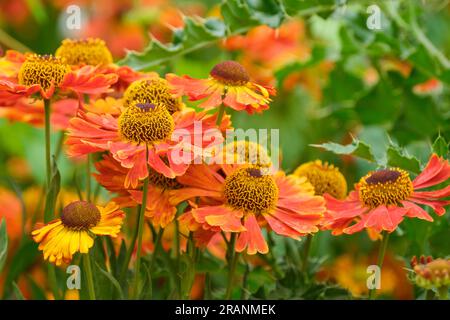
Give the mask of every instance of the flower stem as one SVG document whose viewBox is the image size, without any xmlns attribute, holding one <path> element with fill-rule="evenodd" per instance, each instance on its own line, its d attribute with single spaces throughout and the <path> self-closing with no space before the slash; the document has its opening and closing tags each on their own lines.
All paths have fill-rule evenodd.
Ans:
<svg viewBox="0 0 450 320">
<path fill-rule="evenodd" d="M 312 241 L 312 235 L 310 234 L 309 233 L 304 244 L 302 257 L 302 261 L 301 272 L 306 276 L 308 270 L 309 260 L 309 255 L 311 247 Z"/>
<path fill-rule="evenodd" d="M 226 291 L 225 298 L 227 300 L 231 299 L 233 281 L 237 263 L 238 258 L 239 254 L 235 252 L 236 234 L 232 233 L 230 237 L 230 240 L 228 248 L 228 254 L 227 252 L 229 270 L 228 279 L 228 283 Z"/>
<path fill-rule="evenodd" d="M 134 278 L 133 295 L 134 298 L 138 298 L 140 268 L 141 260 L 142 241 L 144 225 L 144 216 L 146 207 L 149 181 L 149 177 L 147 176 L 144 181 L 143 190 L 142 202 L 140 208 L 138 224 L 137 245 L 136 262 Z M 146 147 L 146 157 L 147 159 L 146 164 L 148 161 L 148 147 Z"/>
<path fill-rule="evenodd" d="M 383 235 L 382 241 L 380 245 L 377 263 L 377 265 L 381 271 L 382 266 L 383 264 L 384 258 L 388 243 L 389 239 L 389 233 L 385 232 Z M 372 300 L 375 298 L 375 290 L 377 289 L 373 288 L 375 289 L 370 289 L 369 294 L 369 299 Z"/>
<path fill-rule="evenodd" d="M 48 99 L 44 99 L 44 106 L 45 128 L 45 150 L 46 172 L 46 185 L 47 191 L 50 187 L 51 179 L 51 151 L 50 130 L 50 117 L 51 111 L 50 100 Z"/>
<path fill-rule="evenodd" d="M 216 121 L 216 125 L 220 127 L 220 125 L 222 121 L 225 111 L 225 105 L 223 104 L 222 103 L 220 107 L 219 107 L 217 120 Z"/>
<path fill-rule="evenodd" d="M 83 261 L 85 270 L 88 289 L 89 299 L 92 300 L 96 300 L 95 293 L 93 277 L 90 258 L 89 252 L 83 255 Z"/>
</svg>

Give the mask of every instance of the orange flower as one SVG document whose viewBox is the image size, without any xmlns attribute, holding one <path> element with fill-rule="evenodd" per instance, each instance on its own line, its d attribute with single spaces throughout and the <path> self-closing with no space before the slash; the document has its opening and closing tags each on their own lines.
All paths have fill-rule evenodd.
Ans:
<svg viewBox="0 0 450 320">
<path fill-rule="evenodd" d="M 124 167 L 129 169 L 124 182 L 125 188 L 136 188 L 140 180 L 145 179 L 149 174 L 148 165 L 157 172 L 169 178 L 184 174 L 189 165 L 186 161 L 175 161 L 174 154 L 184 150 L 191 160 L 198 156 L 195 150 L 199 147 L 207 147 L 211 142 L 202 140 L 202 145 L 196 146 L 195 134 L 203 138 L 203 132 L 209 129 L 217 129 L 215 122 L 218 115 L 208 115 L 204 112 L 198 114 L 192 109 L 186 109 L 171 114 L 164 103 L 151 103 L 135 101 L 126 108 L 122 108 L 119 115 L 107 113 L 97 113 L 80 110 L 78 115 L 70 121 L 66 143 L 69 147 L 68 154 L 72 157 L 78 157 L 94 152 L 109 151 L 116 160 Z M 178 141 L 172 138 L 173 132 L 182 132 L 189 135 Z M 229 127 L 229 117 L 224 117 L 220 126 L 220 132 Z M 202 122 L 202 132 L 195 132 L 194 122 Z M 146 147 L 149 154 L 146 156 Z M 215 141 L 216 144 L 222 141 Z"/>
<path fill-rule="evenodd" d="M 222 104 L 238 111 L 246 110 L 249 113 L 260 112 L 269 108 L 268 104 L 271 100 L 269 95 L 275 95 L 276 91 L 273 87 L 265 86 L 250 82 L 250 78 L 244 67 L 235 61 L 225 61 L 216 65 L 210 72 L 210 77 L 206 79 L 194 79 L 188 76 L 179 77 L 173 74 L 167 74 L 166 77 L 172 88 L 172 93 L 178 96 L 187 95 L 191 101 L 207 99 L 198 106 L 209 110 Z"/>
<path fill-rule="evenodd" d="M 176 203 L 186 200 L 200 197 L 201 201 L 198 206 L 191 202 L 192 209 L 179 218 L 181 223 L 187 224 L 191 231 L 196 231 L 204 234 L 206 238 L 203 239 L 206 244 L 216 232 L 231 232 L 238 233 L 236 245 L 236 251 L 241 252 L 246 250 L 248 254 L 267 253 L 268 247 L 260 228 L 266 225 L 277 234 L 297 239 L 302 236 L 319 231 L 318 226 L 325 210 L 324 199 L 320 196 L 315 196 L 313 187 L 308 183 L 304 177 L 286 176 L 282 171 L 272 174 L 266 169 L 258 167 L 245 165 L 238 166 L 226 165 L 218 166 L 192 165 L 185 175 L 177 178 L 184 187 L 178 190 L 171 191 L 172 201 Z"/>
<path fill-rule="evenodd" d="M 21 98 L 12 106 L 0 107 L 0 117 L 5 118 L 13 122 L 22 122 L 30 124 L 37 127 L 44 127 L 44 104 L 42 100 L 31 101 L 26 98 Z M 70 119 L 75 116 L 79 105 L 79 100 L 75 99 L 65 98 L 52 103 L 52 111 L 50 119 L 52 129 L 57 130 L 63 130 L 67 129 Z"/>
<path fill-rule="evenodd" d="M 432 78 L 424 82 L 414 85 L 413 89 L 413 93 L 417 95 L 429 95 L 438 94 L 442 92 L 443 88 L 442 82 L 435 78 Z"/>
<path fill-rule="evenodd" d="M 0 97 L 5 100 L 10 100 L 14 101 L 20 97 L 27 97 L 38 92 L 43 99 L 50 99 L 57 88 L 63 91 L 70 91 L 79 94 L 100 94 L 108 91 L 110 86 L 117 81 L 117 75 L 111 74 L 106 75 L 97 73 L 95 67 L 88 66 L 72 71 L 69 65 L 65 63 L 64 59 L 50 55 L 26 54 L 18 72 L 17 78 L 11 79 L 3 79 L 0 75 Z"/>
<path fill-rule="evenodd" d="M 168 178 L 152 169 L 149 172 L 148 198 L 146 206 L 145 216 L 151 220 L 154 225 L 164 228 L 172 221 L 176 213 L 176 205 L 169 202 L 169 192 L 180 187 L 176 179 Z M 125 168 L 110 155 L 104 155 L 102 160 L 95 164 L 98 174 L 94 174 L 98 182 L 108 190 L 119 194 L 119 196 L 113 199 L 117 203 L 123 207 L 134 206 L 137 204 L 142 204 L 142 198 L 141 183 L 133 189 L 126 189 L 124 186 L 129 169 Z"/>
<path fill-rule="evenodd" d="M 327 213 L 323 224 L 324 228 L 333 230 L 335 236 L 343 233 L 352 234 L 367 228 L 379 233 L 384 230 L 392 233 L 405 217 L 422 219 L 429 221 L 433 221 L 432 217 L 422 208 L 418 204 L 429 206 L 439 215 L 445 214 L 445 206 L 450 204 L 450 200 L 442 200 L 450 195 L 450 186 L 438 190 L 426 191 L 418 191 L 425 188 L 437 185 L 448 180 L 450 176 L 450 162 L 433 154 L 423 172 L 411 181 L 408 172 L 398 168 L 385 169 L 372 172 L 363 177 L 345 200 L 338 200 L 327 194 L 323 195 L 327 202 Z"/>
</svg>

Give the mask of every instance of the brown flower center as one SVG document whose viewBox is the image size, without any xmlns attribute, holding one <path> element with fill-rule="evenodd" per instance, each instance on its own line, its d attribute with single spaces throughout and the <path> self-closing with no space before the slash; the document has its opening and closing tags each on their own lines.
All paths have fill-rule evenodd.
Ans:
<svg viewBox="0 0 450 320">
<path fill-rule="evenodd" d="M 359 195 L 364 204 L 368 207 L 375 208 L 381 205 L 398 205 L 402 201 L 407 199 L 413 191 L 413 187 L 408 173 L 402 169 L 396 168 L 385 169 L 372 172 L 362 178 L 359 183 Z"/>
<path fill-rule="evenodd" d="M 234 61 L 224 61 L 214 66 L 210 73 L 211 76 L 218 81 L 224 84 L 233 86 L 237 86 L 246 84 L 250 79 L 249 75 L 245 68 L 240 64 Z"/>
<path fill-rule="evenodd" d="M 99 209 L 93 204 L 86 201 L 75 201 L 66 206 L 63 210 L 61 216 L 61 220 L 64 226 L 71 229 L 80 230 L 86 230 L 97 225 L 101 219 L 101 215 Z"/>
</svg>

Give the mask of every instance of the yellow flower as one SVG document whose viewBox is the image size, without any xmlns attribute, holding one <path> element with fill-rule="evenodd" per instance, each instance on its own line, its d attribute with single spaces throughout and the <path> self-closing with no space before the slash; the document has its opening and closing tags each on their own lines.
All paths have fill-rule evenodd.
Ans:
<svg viewBox="0 0 450 320">
<path fill-rule="evenodd" d="M 76 252 L 87 253 L 94 243 L 94 239 L 95 235 L 108 235 L 112 237 L 116 237 L 120 230 L 123 222 L 124 214 L 114 202 L 111 202 L 104 207 L 98 206 L 85 201 L 75 201 L 66 206 L 62 211 L 61 218 L 53 221 L 33 231 L 32 234 L 33 240 L 39 244 L 38 249 L 43 251 L 44 259 L 61 266 L 62 262 L 69 263 Z"/>
<path fill-rule="evenodd" d="M 59 57 L 64 58 L 67 63 L 71 65 L 91 65 L 95 66 L 100 65 L 107 65 L 113 62 L 111 53 L 103 40 L 94 38 L 77 40 L 67 39 L 63 40 L 61 46 L 56 51 L 55 55 Z"/>
<path fill-rule="evenodd" d="M 345 178 L 339 170 L 339 169 L 328 163 L 317 160 L 302 164 L 295 170 L 294 175 L 301 177 L 302 176 L 306 177 L 308 180 L 314 187 L 316 195 L 322 195 L 327 193 L 338 199 L 344 199 L 347 193 L 347 184 Z"/>
</svg>

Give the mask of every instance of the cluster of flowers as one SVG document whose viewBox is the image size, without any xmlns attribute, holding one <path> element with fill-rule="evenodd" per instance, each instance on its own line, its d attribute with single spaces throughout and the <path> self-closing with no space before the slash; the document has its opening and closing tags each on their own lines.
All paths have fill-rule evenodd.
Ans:
<svg viewBox="0 0 450 320">
<path fill-rule="evenodd" d="M 94 175 L 98 182 L 115 196 L 105 207 L 86 201 L 76 201 L 66 206 L 58 219 L 37 226 L 31 234 L 46 258 L 54 264 L 69 263 L 76 252 L 87 253 L 94 243 L 95 236 L 105 235 L 115 237 L 119 235 L 125 214 L 123 208 L 141 206 L 145 209 L 145 216 L 156 228 L 165 228 L 175 219 L 191 234 L 200 248 L 219 238 L 238 252 L 267 254 L 269 249 L 264 232 L 273 232 L 279 235 L 296 239 L 324 230 L 332 230 L 333 235 L 352 234 L 366 229 L 373 238 L 380 238 L 383 231 L 391 234 L 405 218 L 433 219 L 421 206 L 429 206 L 437 215 L 443 215 L 450 195 L 450 186 L 435 190 L 429 188 L 448 181 L 450 174 L 450 162 L 433 154 L 423 172 L 413 179 L 408 172 L 400 168 L 387 168 L 370 172 L 362 178 L 347 196 L 347 181 L 336 167 L 318 160 L 300 165 L 291 175 L 274 168 L 264 147 L 253 142 L 236 141 L 222 150 L 223 155 L 241 160 L 230 163 L 181 163 L 174 160 L 174 154 L 181 150 L 192 154 L 191 160 L 199 156 L 195 148 L 210 148 L 203 136 L 207 130 L 217 130 L 220 134 L 215 143 L 224 143 L 223 134 L 233 128 L 225 107 L 251 114 L 268 110 L 271 99 L 276 93 L 274 88 L 252 82 L 245 68 L 235 61 L 225 61 L 215 65 L 207 79 L 194 79 L 189 76 L 136 72 L 129 68 L 115 65 L 104 42 L 98 39 L 64 40 L 54 55 L 21 54 L 9 50 L 0 61 L 0 114 L 15 114 L 14 119 L 66 130 L 66 152 L 69 157 L 85 159 L 93 154 L 101 154 L 101 159 L 95 163 L 97 171 Z M 198 111 L 185 105 L 182 99 L 183 95 L 191 101 L 202 100 Z M 186 136 L 173 139 L 174 132 L 182 128 Z M 194 130 L 195 121 L 202 123 L 202 133 Z M 176 213 L 182 203 L 187 204 L 183 212 Z"/>
</svg>

